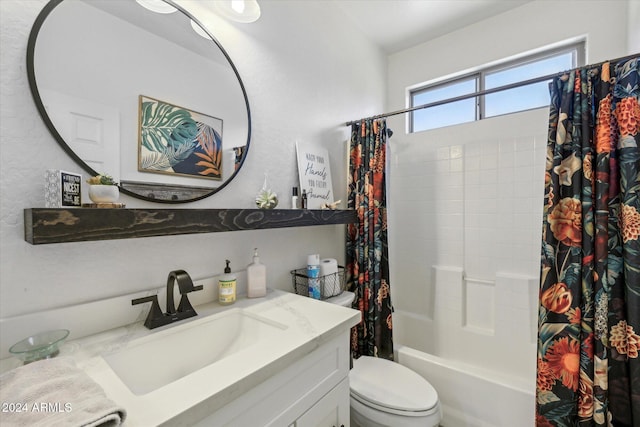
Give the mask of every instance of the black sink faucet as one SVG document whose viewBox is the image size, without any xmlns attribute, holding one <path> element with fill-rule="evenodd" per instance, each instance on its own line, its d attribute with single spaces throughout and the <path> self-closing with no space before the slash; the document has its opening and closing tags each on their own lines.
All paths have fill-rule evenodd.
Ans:
<svg viewBox="0 0 640 427">
<path fill-rule="evenodd" d="M 187 294 L 194 291 L 202 290 L 204 286 L 194 286 L 190 277 L 186 271 L 182 270 L 170 271 L 167 281 L 166 296 L 167 313 L 163 313 L 159 306 L 157 295 L 139 298 L 132 300 L 132 305 L 151 302 L 152 306 L 146 319 L 144 325 L 149 329 L 153 329 L 157 327 L 162 326 L 197 315 L 188 298 Z M 174 299 L 174 291 L 175 283 L 177 282 L 181 298 L 177 311 L 175 308 Z"/>
<path fill-rule="evenodd" d="M 166 290 L 167 294 L 166 307 L 166 314 L 176 314 L 176 311 L 174 303 L 174 287 L 177 282 L 181 298 L 177 312 L 182 313 L 189 311 L 193 311 L 194 315 L 196 314 L 188 299 L 187 294 L 193 291 L 202 290 L 203 286 L 194 286 L 190 277 L 186 271 L 182 270 L 177 270 L 169 273 Z"/>
</svg>

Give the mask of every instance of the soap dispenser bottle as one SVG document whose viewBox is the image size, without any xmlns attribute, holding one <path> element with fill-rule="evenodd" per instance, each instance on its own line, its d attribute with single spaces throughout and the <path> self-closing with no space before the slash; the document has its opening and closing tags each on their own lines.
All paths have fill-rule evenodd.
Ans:
<svg viewBox="0 0 640 427">
<path fill-rule="evenodd" d="M 257 247 L 254 250 L 253 262 L 247 267 L 247 296 L 250 298 L 262 297 L 266 295 L 266 266 L 260 262 Z"/>
<path fill-rule="evenodd" d="M 226 266 L 224 270 L 224 274 L 219 278 L 219 303 L 222 305 L 228 305 L 233 304 L 236 300 L 236 276 L 232 273 L 229 265 L 230 261 L 226 259 Z"/>
</svg>

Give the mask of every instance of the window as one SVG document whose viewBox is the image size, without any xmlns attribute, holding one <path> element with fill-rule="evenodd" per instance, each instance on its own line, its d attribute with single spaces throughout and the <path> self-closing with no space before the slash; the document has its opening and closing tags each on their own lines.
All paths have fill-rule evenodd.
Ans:
<svg viewBox="0 0 640 427">
<path fill-rule="evenodd" d="M 410 132 L 415 132 L 468 122 L 501 115 L 547 106 L 549 102 L 548 80 L 515 87 L 488 94 L 480 95 L 484 91 L 557 73 L 584 65 L 584 41 L 562 48 L 553 50 L 486 68 L 472 74 L 415 89 L 410 92 L 410 108 L 466 95 L 479 94 L 463 99 L 413 111 L 410 116 Z"/>
<path fill-rule="evenodd" d="M 476 102 L 474 98 L 470 98 L 453 102 L 416 111 L 412 113 L 414 123 L 418 126 L 417 130 L 423 130 L 463 123 L 476 120 Z M 432 87 L 412 94 L 412 106 L 425 104 L 462 95 L 474 93 L 478 91 L 477 84 L 477 78 L 472 77 L 468 77 Z"/>
</svg>

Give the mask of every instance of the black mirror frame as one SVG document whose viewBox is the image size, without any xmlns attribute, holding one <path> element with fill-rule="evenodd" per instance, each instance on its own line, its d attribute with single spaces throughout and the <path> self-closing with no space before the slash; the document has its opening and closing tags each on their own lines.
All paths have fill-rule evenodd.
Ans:
<svg viewBox="0 0 640 427">
<path fill-rule="evenodd" d="M 31 93 L 39 114 L 53 137 L 69 156 L 81 167 L 92 176 L 99 174 L 85 163 L 68 145 L 56 128 L 47 113 L 39 93 L 36 82 L 34 63 L 36 41 L 41 28 L 49 14 L 65 0 L 50 0 L 39 14 L 34 22 L 28 39 L 26 60 L 28 81 Z M 251 139 L 251 113 L 247 93 L 241 78 L 235 65 L 226 51 L 213 35 L 194 17 L 183 8 L 170 0 L 163 0 L 191 19 L 202 28 L 224 55 L 238 80 L 243 95 L 247 113 L 247 139 L 244 152 L 239 165 L 230 177 L 218 187 L 214 188 L 209 193 L 188 199 L 177 200 L 157 199 L 138 194 L 119 186 L 120 192 L 135 198 L 151 202 L 172 204 L 192 202 L 206 198 L 218 192 L 228 185 L 236 176 L 242 167 L 248 153 Z M 156 187 L 161 188 L 162 183 Z"/>
</svg>

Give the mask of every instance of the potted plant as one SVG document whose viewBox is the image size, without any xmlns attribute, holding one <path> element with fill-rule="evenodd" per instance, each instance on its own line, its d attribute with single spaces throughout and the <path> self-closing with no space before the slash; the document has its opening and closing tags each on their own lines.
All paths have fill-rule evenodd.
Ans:
<svg viewBox="0 0 640 427">
<path fill-rule="evenodd" d="M 90 178 L 86 181 L 89 185 L 89 198 L 95 203 L 113 203 L 117 201 L 119 197 L 119 190 L 117 182 L 110 176 L 104 174 L 102 175 L 98 175 Z"/>
</svg>

